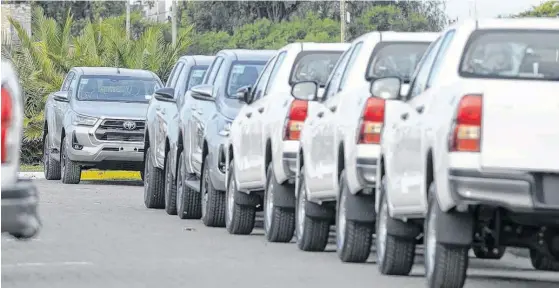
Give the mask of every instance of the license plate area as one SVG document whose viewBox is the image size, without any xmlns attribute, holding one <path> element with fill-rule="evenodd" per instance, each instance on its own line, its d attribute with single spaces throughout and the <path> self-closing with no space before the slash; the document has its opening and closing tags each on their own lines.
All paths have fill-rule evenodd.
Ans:
<svg viewBox="0 0 559 288">
<path fill-rule="evenodd" d="M 555 208 L 559 209 L 559 174 L 545 174 L 541 175 L 540 188 L 537 194 L 539 194 L 537 198 L 542 205 L 551 208 Z"/>
</svg>

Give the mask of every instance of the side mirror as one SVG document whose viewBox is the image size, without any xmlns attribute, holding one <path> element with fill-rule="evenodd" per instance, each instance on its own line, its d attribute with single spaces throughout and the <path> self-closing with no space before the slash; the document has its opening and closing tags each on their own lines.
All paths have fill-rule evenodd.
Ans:
<svg viewBox="0 0 559 288">
<path fill-rule="evenodd" d="M 69 100 L 68 95 L 69 97 L 68 91 L 58 91 L 53 94 L 53 98 L 55 101 L 64 102 L 69 102 Z"/>
<path fill-rule="evenodd" d="M 198 85 L 191 88 L 191 96 L 195 99 L 205 101 L 214 101 L 213 92 L 213 85 Z"/>
<path fill-rule="evenodd" d="M 400 78 L 396 77 L 389 77 L 385 78 L 381 78 L 376 80 L 371 83 L 370 92 L 372 96 L 381 98 L 387 100 L 397 100 L 401 99 L 401 86 L 402 86 Z"/>
<path fill-rule="evenodd" d="M 301 81 L 303 82 L 298 82 L 294 84 L 292 88 L 291 95 L 298 100 L 313 101 L 317 100 L 318 92 L 319 85 L 316 82 L 312 81 Z"/>
<path fill-rule="evenodd" d="M 250 86 L 244 86 L 240 88 L 239 88 L 236 93 L 236 98 L 239 100 L 248 104 L 250 104 L 250 103 L 252 99 L 250 99 L 251 95 L 252 87 Z"/>
<path fill-rule="evenodd" d="M 166 87 L 165 88 L 161 88 L 155 91 L 155 97 L 157 100 L 169 102 L 175 102 L 174 95 L 174 88 Z"/>
</svg>

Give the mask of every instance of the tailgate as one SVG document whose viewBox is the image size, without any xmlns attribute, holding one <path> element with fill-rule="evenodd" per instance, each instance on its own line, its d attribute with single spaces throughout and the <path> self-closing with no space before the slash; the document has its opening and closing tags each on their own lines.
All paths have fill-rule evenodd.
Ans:
<svg viewBox="0 0 559 288">
<path fill-rule="evenodd" d="M 520 80 L 516 81 L 503 81 L 493 82 L 485 87 L 483 97 L 483 104 L 481 150 L 481 164 L 483 168 L 499 168 L 538 171 L 559 172 L 559 82 L 531 81 Z"/>
</svg>

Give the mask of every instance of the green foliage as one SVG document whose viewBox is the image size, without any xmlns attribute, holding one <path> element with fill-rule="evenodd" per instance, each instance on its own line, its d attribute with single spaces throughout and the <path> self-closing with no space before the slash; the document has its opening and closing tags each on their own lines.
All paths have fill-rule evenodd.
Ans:
<svg viewBox="0 0 559 288">
<path fill-rule="evenodd" d="M 519 17 L 559 17 L 559 1 L 554 0 L 556 1 L 547 1 L 538 6 L 533 7 L 532 9 L 518 14 L 519 15 L 516 15 L 512 16 L 516 18 Z"/>
</svg>

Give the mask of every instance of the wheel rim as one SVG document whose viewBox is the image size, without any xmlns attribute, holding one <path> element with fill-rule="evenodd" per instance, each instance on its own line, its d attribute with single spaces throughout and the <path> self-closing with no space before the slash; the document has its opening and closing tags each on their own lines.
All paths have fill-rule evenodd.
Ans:
<svg viewBox="0 0 559 288">
<path fill-rule="evenodd" d="M 265 218 L 264 219 L 266 232 L 269 232 L 271 227 L 272 218 L 274 206 L 273 203 L 273 196 L 274 198 L 273 191 L 273 184 L 271 180 L 270 178 L 270 180 L 267 188 L 266 195 Z"/>
<path fill-rule="evenodd" d="M 301 238 L 302 240 L 303 235 L 305 220 L 306 213 L 305 211 L 306 197 L 304 192 L 306 187 L 304 181 L 301 181 L 301 186 L 298 197 L 297 214 L 297 236 L 298 242 Z"/>
<path fill-rule="evenodd" d="M 345 206 L 346 198 L 347 196 L 342 191 L 342 196 L 340 199 L 340 201 L 338 209 L 337 225 L 336 230 L 337 246 L 338 250 L 342 249 L 343 246 L 345 241 L 346 221 L 346 210 Z"/>
<path fill-rule="evenodd" d="M 184 163 L 181 156 L 179 160 L 179 169 L 177 183 L 177 194 L 176 207 L 179 214 L 181 210 L 179 205 L 182 205 L 183 193 L 183 167 Z"/>
<path fill-rule="evenodd" d="M 376 232 L 377 236 L 376 238 L 377 248 L 377 252 L 378 264 L 383 262 L 386 249 L 387 227 L 388 213 L 386 200 L 383 200 L 380 211 L 380 217 L 378 225 L 378 228 Z"/>
<path fill-rule="evenodd" d="M 201 190 L 202 196 L 202 218 L 204 218 L 205 219 L 207 211 L 208 199 L 209 177 L 208 172 L 209 174 L 209 171 L 205 171 L 204 174 L 204 179 L 202 187 L 202 192 Z"/>
<path fill-rule="evenodd" d="M 228 226 L 230 226 L 232 221 L 232 217 L 234 206 L 234 193 L 236 188 L 235 185 L 234 172 L 231 176 L 231 178 L 228 189 L 227 194 L 227 205 L 226 222 Z"/>
<path fill-rule="evenodd" d="M 430 208 L 428 214 L 427 225 L 425 233 L 426 241 L 425 250 L 425 259 L 426 267 L 428 278 L 431 278 L 434 270 L 435 261 L 436 239 L 435 223 L 436 219 L 436 214 L 432 210 L 434 209 Z"/>
</svg>

